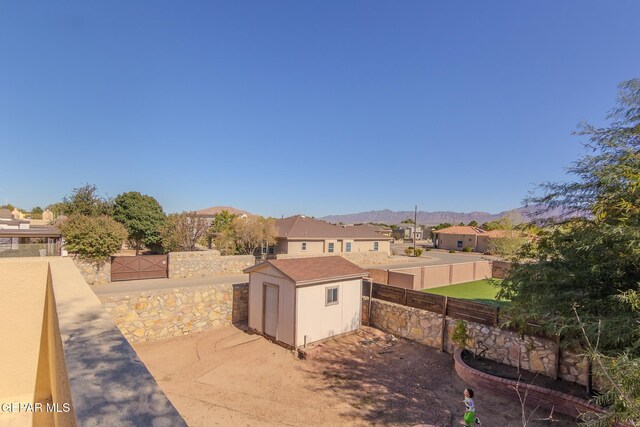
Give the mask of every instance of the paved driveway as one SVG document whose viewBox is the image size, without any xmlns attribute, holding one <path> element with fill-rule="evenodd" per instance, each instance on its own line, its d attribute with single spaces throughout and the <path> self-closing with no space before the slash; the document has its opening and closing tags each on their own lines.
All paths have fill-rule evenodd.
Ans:
<svg viewBox="0 0 640 427">
<path fill-rule="evenodd" d="M 288 426 L 345 425 L 354 426 L 387 425 L 414 426 L 419 425 L 456 426 L 464 413 L 462 393 L 466 385 L 454 372 L 452 356 L 407 340 L 397 339 L 372 328 L 365 328 L 357 333 L 326 342 L 307 360 L 298 360 L 287 350 L 236 327 L 225 327 L 207 332 L 150 343 L 135 344 L 134 348 L 169 398 L 190 426 Z M 477 390 L 475 400 L 483 425 L 504 427 L 521 426 L 521 409 L 518 403 Z M 529 425 L 562 427 L 576 425 L 566 417 L 555 418 L 553 423 L 535 420 L 549 415 L 540 410 Z"/>
</svg>

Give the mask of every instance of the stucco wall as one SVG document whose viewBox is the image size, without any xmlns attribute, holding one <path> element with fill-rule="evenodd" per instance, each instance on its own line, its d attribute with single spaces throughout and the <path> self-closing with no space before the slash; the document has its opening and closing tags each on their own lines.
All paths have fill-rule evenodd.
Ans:
<svg viewBox="0 0 640 427">
<path fill-rule="evenodd" d="M 0 356 L 0 402 L 20 401 L 32 402 L 36 381 L 43 326 L 43 319 L 48 271 L 48 263 L 45 259 L 33 262 L 31 258 L 23 259 L 0 259 L 0 283 L 2 287 L 2 298 L 0 298 L 0 341 L 3 345 Z"/>
<path fill-rule="evenodd" d="M 3 403 L 42 404 L 42 411 L 20 412 L 0 411 L 0 425 L 155 425 L 159 423 L 184 427 L 183 420 L 160 389 L 153 378 L 114 324 L 71 260 L 67 258 L 52 257 L 48 258 L 27 258 L 19 260 L 0 260 L 0 280 L 9 279 L 12 286 L 3 286 L 4 293 L 0 303 L 0 340 L 8 344 L 0 353 L 0 399 Z M 56 405 L 59 412 L 47 411 L 47 403 Z"/>
<path fill-rule="evenodd" d="M 275 258 L 280 259 L 302 258 L 307 257 L 330 256 L 340 256 L 360 266 L 383 264 L 387 264 L 392 261 L 395 262 L 411 261 L 411 258 L 394 259 L 390 258 L 388 254 L 381 252 L 353 252 L 351 253 L 330 253 L 308 254 L 278 254 Z"/>
<path fill-rule="evenodd" d="M 328 253 L 328 243 L 334 243 L 334 250 L 333 254 L 338 254 L 342 255 L 355 253 L 378 252 L 390 255 L 390 240 L 363 240 L 343 239 L 309 240 L 285 240 L 281 239 L 277 246 L 278 254 L 287 255 L 298 255 L 315 256 Z M 346 243 L 351 242 L 351 251 L 346 253 Z M 302 242 L 307 242 L 307 247 L 306 251 L 302 251 Z M 374 251 L 374 242 L 378 242 L 378 251 Z"/>
<path fill-rule="evenodd" d="M 220 256 L 219 251 L 195 251 L 193 252 L 173 252 L 169 253 L 168 274 L 169 278 L 213 277 L 218 275 L 229 274 L 242 274 L 243 269 L 255 264 L 255 257 L 250 255 Z"/>
<path fill-rule="evenodd" d="M 492 262 L 492 277 L 502 279 L 506 278 L 511 268 L 511 263 L 506 261 L 497 261 L 497 260 Z"/>
<path fill-rule="evenodd" d="M 476 235 L 451 234 L 437 234 L 438 243 L 437 247 L 442 249 L 457 250 L 461 250 L 465 247 L 470 247 L 476 250 Z M 457 244 L 458 241 L 462 241 L 462 247 L 458 247 Z"/>
<path fill-rule="evenodd" d="M 416 290 L 426 289 L 488 278 L 492 276 L 492 267 L 490 261 L 476 261 L 474 262 L 433 266 L 415 267 L 395 269 L 389 271 L 388 284 L 399 287 Z M 413 275 L 413 283 L 409 283 L 408 275 Z"/>
<path fill-rule="evenodd" d="M 359 329 L 361 316 L 361 279 L 333 282 L 300 287 L 296 288 L 297 296 L 297 320 L 296 341 L 295 345 L 299 346 L 304 344 L 306 335 L 307 343 L 310 343 L 343 333 Z M 338 303 L 333 305 L 326 305 L 326 289 L 338 286 Z"/>
<path fill-rule="evenodd" d="M 276 340 L 294 346 L 294 331 L 295 313 L 294 309 L 295 291 L 293 282 L 281 276 L 281 274 L 268 265 L 265 270 L 251 273 L 249 287 L 249 325 L 248 326 L 264 334 L 263 323 L 263 286 L 265 283 L 278 286 L 279 290 L 278 294 L 279 300 L 279 314 Z"/>
<path fill-rule="evenodd" d="M 139 342 L 150 341 L 189 334 L 246 320 L 248 312 L 248 284 L 220 284 L 191 288 L 185 288 L 146 292 L 124 295 L 102 296 L 100 298 L 104 306 L 129 342 Z"/>
</svg>

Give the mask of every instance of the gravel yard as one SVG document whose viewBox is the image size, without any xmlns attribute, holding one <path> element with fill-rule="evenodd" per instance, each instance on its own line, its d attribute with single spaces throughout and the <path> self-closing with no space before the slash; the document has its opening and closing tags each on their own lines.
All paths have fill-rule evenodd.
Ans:
<svg viewBox="0 0 640 427">
<path fill-rule="evenodd" d="M 423 425 L 446 426 L 458 425 L 464 411 L 462 392 L 466 386 L 454 372 L 452 356 L 410 341 L 393 337 L 372 328 L 364 328 L 357 333 L 329 341 L 313 349 L 308 360 L 297 360 L 290 351 L 236 327 L 226 327 L 207 332 L 150 343 L 135 344 L 134 348 L 188 424 L 192 426 L 222 425 L 227 426 L 326 425 Z M 505 427 L 522 425 L 520 404 L 499 397 L 484 395 L 481 390 L 476 390 L 476 406 L 483 425 Z M 575 422 L 561 415 L 553 415 L 553 422 L 538 420 L 530 422 L 529 426 L 575 426 Z M 549 412 L 536 411 L 533 420 L 549 417 Z"/>
</svg>

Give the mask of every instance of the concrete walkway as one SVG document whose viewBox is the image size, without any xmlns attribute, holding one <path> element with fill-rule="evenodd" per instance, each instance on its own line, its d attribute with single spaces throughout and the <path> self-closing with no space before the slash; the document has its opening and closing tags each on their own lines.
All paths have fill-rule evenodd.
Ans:
<svg viewBox="0 0 640 427">
<path fill-rule="evenodd" d="M 91 286 L 97 296 L 137 293 L 148 291 L 193 287 L 207 286 L 217 284 L 230 284 L 247 283 L 249 279 L 248 274 L 236 274 L 234 275 L 222 275 L 213 277 L 199 278 L 157 279 L 151 279 L 115 282 L 109 284 Z M 452 254 L 446 252 L 428 251 L 421 257 L 411 261 L 407 261 L 405 256 L 392 256 L 389 264 L 364 266 L 363 268 L 382 269 L 397 269 L 424 266 L 471 262 L 494 258 L 478 254 L 462 254 L 458 253 Z"/>
</svg>

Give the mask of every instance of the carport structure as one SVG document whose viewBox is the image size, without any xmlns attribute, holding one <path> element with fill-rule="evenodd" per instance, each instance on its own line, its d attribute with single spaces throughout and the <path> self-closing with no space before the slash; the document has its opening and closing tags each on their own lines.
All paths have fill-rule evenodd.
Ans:
<svg viewBox="0 0 640 427">
<path fill-rule="evenodd" d="M 248 326 L 253 330 L 289 347 L 298 347 L 356 330 L 360 327 L 362 304 L 362 278 L 368 276 L 368 272 L 339 256 L 325 256 L 309 258 L 270 260 L 248 268 L 243 271 L 250 274 L 249 289 L 249 305 Z"/>
</svg>

